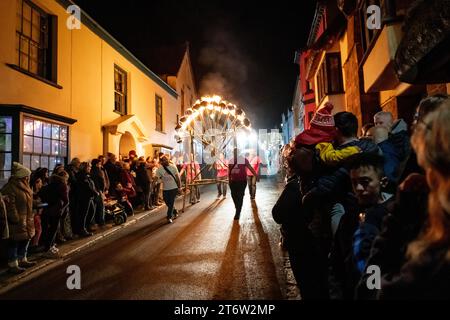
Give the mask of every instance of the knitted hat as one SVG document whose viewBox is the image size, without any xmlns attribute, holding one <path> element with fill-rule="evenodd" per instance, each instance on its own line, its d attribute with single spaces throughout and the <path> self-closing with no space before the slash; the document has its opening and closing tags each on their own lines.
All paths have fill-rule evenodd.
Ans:
<svg viewBox="0 0 450 320">
<path fill-rule="evenodd" d="M 321 142 L 331 142 L 334 140 L 335 132 L 335 127 L 334 118 L 331 113 L 334 106 L 330 102 L 326 102 L 324 106 L 317 110 L 312 119 L 310 123 L 310 127 L 298 135 L 295 140 L 295 144 L 310 145 L 314 145 Z"/>
<path fill-rule="evenodd" d="M 15 162 L 13 162 L 12 172 L 12 176 L 19 179 L 26 177 L 31 175 L 31 171 L 27 168 L 19 163 Z"/>
</svg>

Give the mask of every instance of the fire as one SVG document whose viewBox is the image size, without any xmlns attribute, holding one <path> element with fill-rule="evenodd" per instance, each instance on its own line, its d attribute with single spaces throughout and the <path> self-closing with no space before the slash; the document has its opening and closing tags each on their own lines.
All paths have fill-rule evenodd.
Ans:
<svg viewBox="0 0 450 320">
<path fill-rule="evenodd" d="M 250 129 L 251 125 L 243 110 L 234 104 L 222 99 L 222 97 L 218 95 L 214 95 L 210 96 L 209 95 L 199 98 L 191 108 L 187 109 L 184 116 L 180 118 L 180 120 L 176 128 L 177 131 L 184 131 L 191 127 L 194 121 L 202 121 L 203 117 L 207 116 L 212 119 L 221 119 L 222 115 L 234 125 L 238 128 Z"/>
</svg>

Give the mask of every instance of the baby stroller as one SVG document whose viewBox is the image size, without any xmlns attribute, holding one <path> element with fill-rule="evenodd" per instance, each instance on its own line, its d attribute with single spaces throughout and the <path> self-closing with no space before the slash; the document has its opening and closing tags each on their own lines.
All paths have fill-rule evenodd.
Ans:
<svg viewBox="0 0 450 320">
<path fill-rule="evenodd" d="M 117 200 L 109 198 L 108 198 L 104 200 L 105 213 L 105 217 L 113 220 L 116 225 L 120 225 L 126 222 L 127 220 L 127 215 L 124 207 Z"/>
</svg>

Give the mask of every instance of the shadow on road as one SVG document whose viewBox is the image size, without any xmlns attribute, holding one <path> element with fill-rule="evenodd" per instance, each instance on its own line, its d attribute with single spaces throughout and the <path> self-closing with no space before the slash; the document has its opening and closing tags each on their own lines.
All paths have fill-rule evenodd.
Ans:
<svg viewBox="0 0 450 320">
<path fill-rule="evenodd" d="M 232 227 L 227 245 L 217 277 L 218 281 L 214 290 L 213 299 L 218 300 L 232 299 L 233 293 L 236 289 L 235 283 L 236 281 L 235 274 L 245 272 L 244 263 L 241 252 L 238 247 L 240 235 L 240 226 L 238 221 L 235 221 Z M 242 296 L 239 299 L 247 299 L 248 297 Z M 241 295 L 247 292 L 245 289 L 244 291 L 240 292 Z"/>
<path fill-rule="evenodd" d="M 260 219 L 258 208 L 256 201 L 252 200 L 251 204 L 252 208 L 253 217 L 255 222 L 255 226 L 260 240 L 260 245 L 259 247 L 264 257 L 270 257 L 272 258 L 267 260 L 263 267 L 263 270 L 265 274 L 265 279 L 269 279 L 270 283 L 278 283 L 278 280 L 276 276 L 277 272 L 277 268 L 274 262 L 269 238 L 263 227 L 262 223 Z M 280 286 L 271 286 L 273 291 L 275 289 L 274 295 L 281 298 L 282 294 L 280 290 Z"/>
</svg>

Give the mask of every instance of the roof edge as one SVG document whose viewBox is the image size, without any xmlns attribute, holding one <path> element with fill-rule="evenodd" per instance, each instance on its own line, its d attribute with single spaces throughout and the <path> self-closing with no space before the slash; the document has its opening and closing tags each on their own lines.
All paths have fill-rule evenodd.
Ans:
<svg viewBox="0 0 450 320">
<path fill-rule="evenodd" d="M 93 32 L 110 45 L 134 65 L 147 76 L 154 81 L 164 89 L 171 95 L 175 98 L 178 98 L 178 93 L 165 82 L 157 75 L 146 66 L 127 49 L 117 40 L 102 27 L 92 18 L 80 7 L 81 15 L 81 22 L 89 28 Z M 71 5 L 77 5 L 70 0 L 54 0 L 65 9 Z"/>
</svg>

